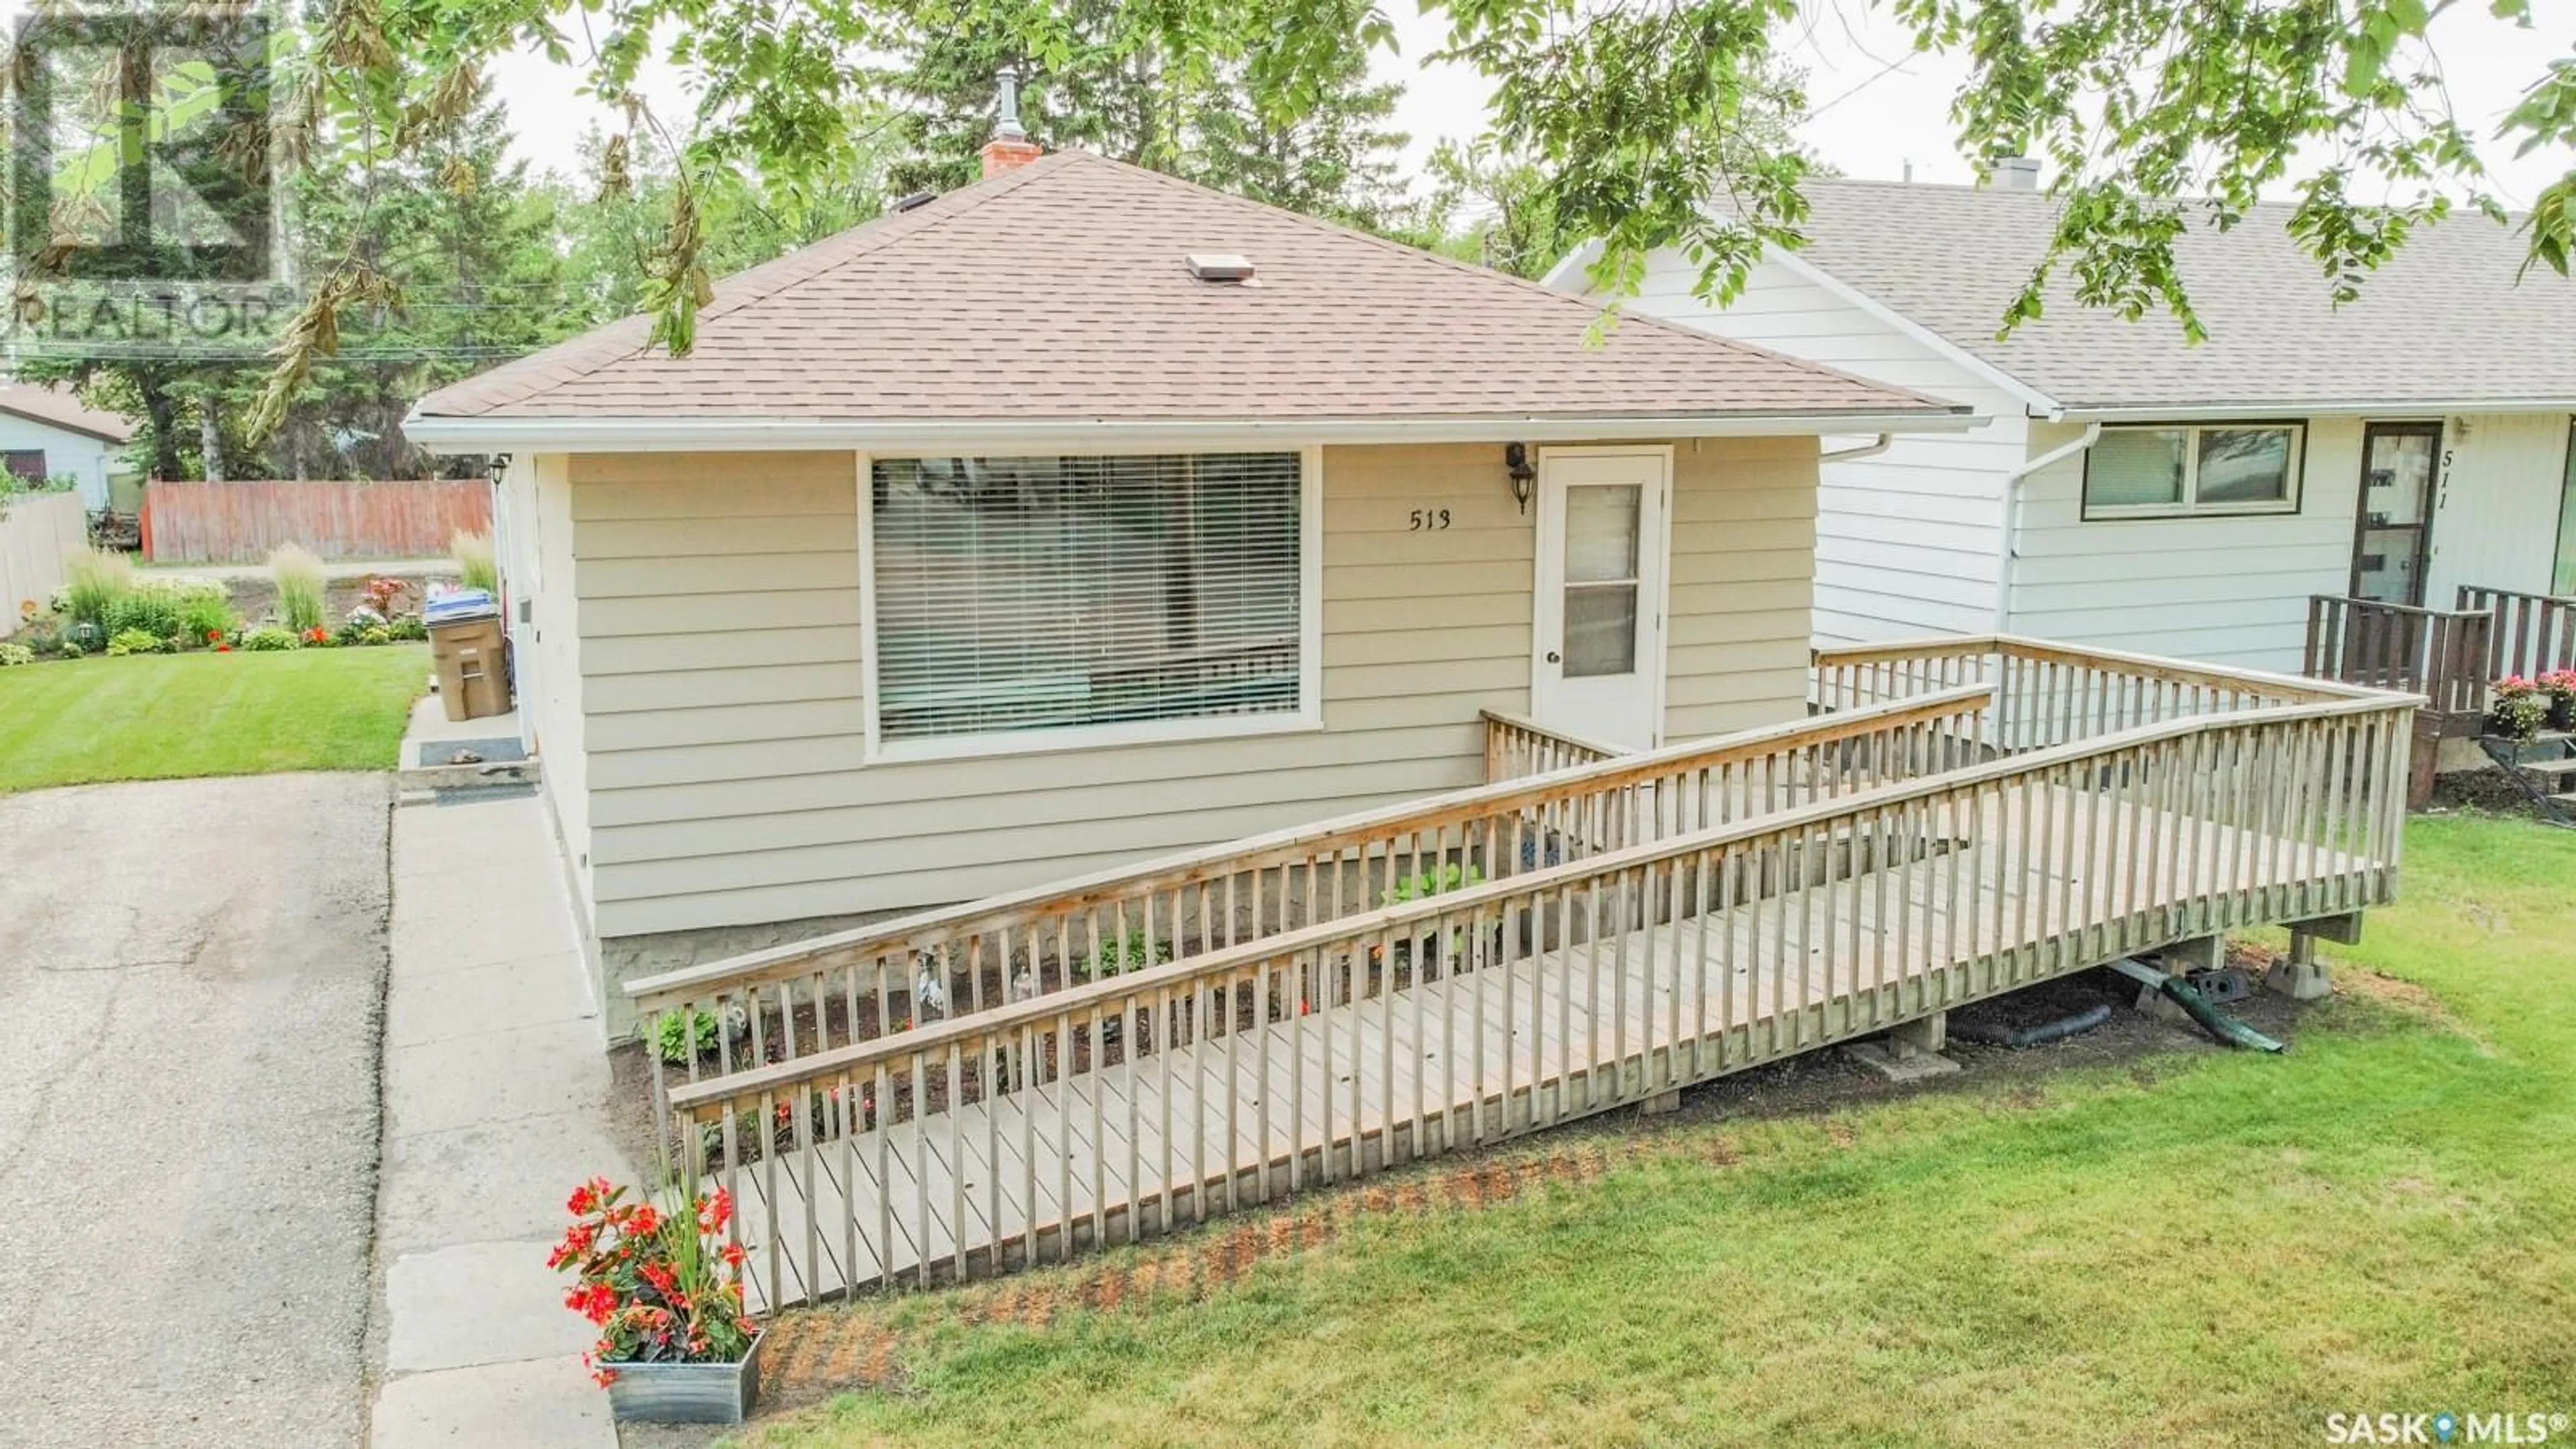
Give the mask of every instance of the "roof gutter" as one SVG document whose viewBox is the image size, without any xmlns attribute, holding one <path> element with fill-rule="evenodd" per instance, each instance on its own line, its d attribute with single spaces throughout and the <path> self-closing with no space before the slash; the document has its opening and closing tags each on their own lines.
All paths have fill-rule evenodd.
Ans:
<svg viewBox="0 0 2576 1449">
<path fill-rule="evenodd" d="M 2025 494 L 2022 484 L 2031 475 L 2062 460 L 2086 452 L 2098 442 L 2104 425 L 2098 421 L 2090 423 L 2076 439 L 2032 458 L 2007 473 L 2004 479 L 2004 530 L 1998 553 L 1994 615 L 1996 634 L 2009 633 L 2010 607 Z"/>
<path fill-rule="evenodd" d="M 2344 401 L 2258 401 L 2166 405 L 2068 406 L 2063 415 L 2067 421 L 2099 421 L 2104 423 L 2226 421 L 2355 416 L 2394 417 L 2400 418 L 2458 414 L 2576 411 L 2576 396 L 2456 399 L 2433 398 Z"/>
<path fill-rule="evenodd" d="M 1008 448 L 1072 452 L 1194 447 L 1230 443 L 1317 444 L 1611 441 L 1874 433 L 1959 432 L 1984 421 L 1967 407 L 1887 412 L 1802 414 L 1529 416 L 1380 419 L 1202 420 L 969 420 L 950 422 L 815 421 L 790 419 L 441 417 L 413 415 L 402 425 L 409 440 L 434 453 L 854 450 L 885 454 L 987 452 Z"/>
</svg>

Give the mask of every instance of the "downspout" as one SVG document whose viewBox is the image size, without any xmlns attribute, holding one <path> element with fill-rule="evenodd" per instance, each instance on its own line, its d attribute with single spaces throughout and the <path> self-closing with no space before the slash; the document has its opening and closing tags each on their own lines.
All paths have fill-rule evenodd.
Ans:
<svg viewBox="0 0 2576 1449">
<path fill-rule="evenodd" d="M 2029 460 L 2007 473 L 2004 478 L 2005 504 L 2004 530 L 1999 550 L 1992 632 L 1998 635 L 2012 633 L 2010 602 L 2024 499 L 2022 483 L 2029 476 L 2060 461 L 2090 449 L 2098 442 L 2104 424 L 2096 420 L 2076 439 Z"/>
<path fill-rule="evenodd" d="M 1824 464 L 1862 459 L 1882 454 L 1892 446 L 1895 435 L 1891 432 L 1880 432 L 1873 443 L 1846 449 L 1822 452 L 1818 458 L 1819 465 Z"/>
</svg>

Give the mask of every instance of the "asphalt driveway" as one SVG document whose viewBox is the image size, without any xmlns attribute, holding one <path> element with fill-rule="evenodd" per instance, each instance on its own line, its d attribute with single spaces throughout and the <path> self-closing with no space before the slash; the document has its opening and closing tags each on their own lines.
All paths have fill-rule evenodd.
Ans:
<svg viewBox="0 0 2576 1449">
<path fill-rule="evenodd" d="M 379 1119 L 377 1057 L 386 964 L 388 776 L 276 776 L 93 786 L 0 796 L 0 1124 L 0 1314 L 11 1340 L 0 1356 L 0 1442 L 42 1445 L 354 1445 L 360 1436 Z"/>
</svg>

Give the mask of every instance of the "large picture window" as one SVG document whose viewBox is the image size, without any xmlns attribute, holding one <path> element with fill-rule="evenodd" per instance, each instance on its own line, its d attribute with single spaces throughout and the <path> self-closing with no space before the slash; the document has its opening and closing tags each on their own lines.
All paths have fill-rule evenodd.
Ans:
<svg viewBox="0 0 2576 1449">
<path fill-rule="evenodd" d="M 2084 515 L 2087 519 L 2298 512 L 2304 429 L 2294 423 L 2227 424 L 2106 427 L 2087 455 L 2083 495 Z"/>
<path fill-rule="evenodd" d="M 888 459 L 871 464 L 871 526 L 876 737 L 888 745 L 1121 726 L 1138 735 L 1223 731 L 1229 719 L 1253 726 L 1297 716 L 1306 705 L 1303 458 L 1295 453 Z"/>
</svg>

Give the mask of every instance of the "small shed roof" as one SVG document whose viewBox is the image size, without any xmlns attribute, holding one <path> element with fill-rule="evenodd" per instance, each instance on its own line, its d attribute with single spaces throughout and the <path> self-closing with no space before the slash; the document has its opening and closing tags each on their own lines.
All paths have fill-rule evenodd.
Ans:
<svg viewBox="0 0 2576 1449">
<path fill-rule="evenodd" d="M 2044 316 L 1998 341 L 2001 318 L 2044 252 L 2058 215 L 2056 199 L 2037 191 L 1822 179 L 1806 184 L 1811 208 L 1801 260 L 2075 411 L 2123 408 L 2297 407 L 2366 404 L 2576 404 L 2576 285 L 2544 268 L 2520 275 L 2528 240 L 2515 229 L 2467 212 L 2415 231 L 2393 260 L 2366 278 L 2359 301 L 2337 307 L 2317 262 L 2288 234 L 2289 205 L 2260 205 L 2229 231 L 2196 225 L 2176 244 L 2176 263 L 2209 337 L 2193 346 L 2172 316 L 2156 311 L 2136 322 L 2077 302 L 2062 270 L 2046 292 Z"/>
<path fill-rule="evenodd" d="M 1594 344 L 1595 306 L 1504 275 L 1085 153 L 1060 152 L 824 241 L 720 283 L 686 358 L 648 347 L 649 319 L 633 317 L 435 392 L 416 407 L 415 435 L 438 434 L 438 420 L 705 419 L 746 423 L 1249 423 L 1446 418 L 1950 418 L 1964 410 L 1757 348 L 1634 317 Z M 1254 270 L 1250 281 L 1202 279 L 1190 255 L 1239 254 Z"/>
<path fill-rule="evenodd" d="M 69 392 L 52 387 L 24 383 L 0 382 L 0 414 L 10 415 L 117 444 L 129 442 L 137 431 L 134 424 L 120 415 L 90 408 Z"/>
</svg>

